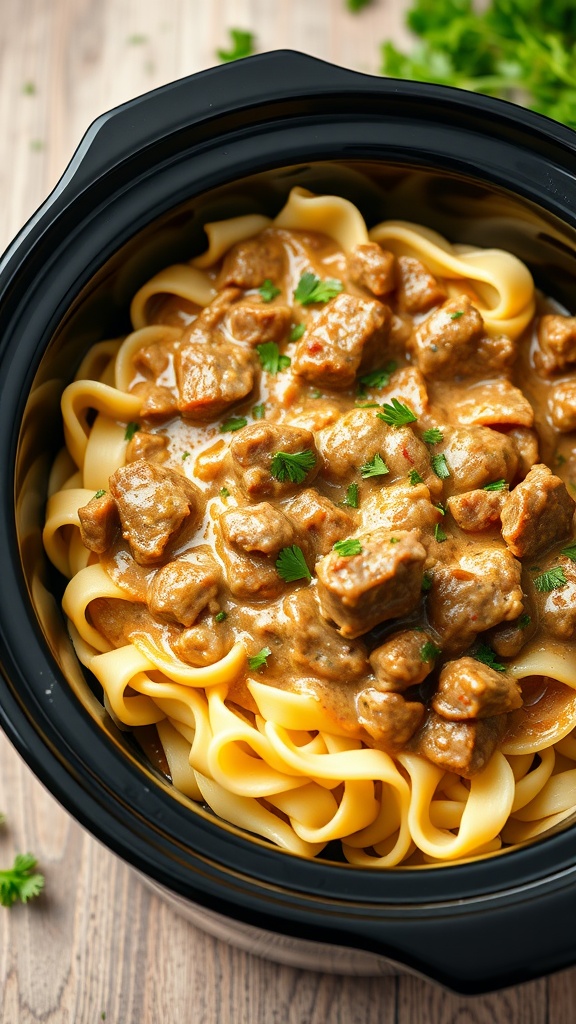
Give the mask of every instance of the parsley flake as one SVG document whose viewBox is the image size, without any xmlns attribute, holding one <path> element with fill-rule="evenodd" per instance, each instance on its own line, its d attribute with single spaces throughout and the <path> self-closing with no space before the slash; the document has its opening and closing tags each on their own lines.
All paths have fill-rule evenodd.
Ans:
<svg viewBox="0 0 576 1024">
<path fill-rule="evenodd" d="M 517 621 L 517 625 L 519 629 L 523 630 L 527 628 L 527 626 L 532 622 L 530 614 L 523 614 Z"/>
<path fill-rule="evenodd" d="M 286 582 L 294 582 L 303 579 L 311 580 L 311 574 L 306 562 L 302 549 L 298 545 L 294 545 L 282 549 L 275 564 L 276 569 L 280 577 Z"/>
<path fill-rule="evenodd" d="M 17 854 L 10 869 L 0 870 L 0 904 L 5 907 L 10 907 L 18 900 L 25 904 L 30 899 L 37 896 L 44 887 L 44 879 L 43 875 L 35 871 L 37 860 L 30 852 L 26 854 Z"/>
<path fill-rule="evenodd" d="M 429 572 L 424 572 L 422 582 L 421 588 L 422 592 L 427 592 L 431 590 L 433 583 L 432 574 Z"/>
<path fill-rule="evenodd" d="M 507 487 L 507 481 L 503 479 L 499 479 L 483 486 L 482 489 L 491 492 L 501 491 Z"/>
<path fill-rule="evenodd" d="M 422 439 L 425 443 L 430 444 L 435 444 L 440 443 L 443 439 L 443 433 L 439 428 L 435 427 L 425 430 L 422 434 Z"/>
<path fill-rule="evenodd" d="M 278 345 L 274 342 L 266 342 L 256 346 L 261 365 L 263 369 L 271 374 L 275 374 L 291 365 L 291 361 L 288 356 L 280 355 Z"/>
<path fill-rule="evenodd" d="M 226 611 L 222 610 L 221 610 L 214 616 L 215 622 L 219 623 L 223 621 L 228 617 L 228 613 Z"/>
<path fill-rule="evenodd" d="M 359 508 L 359 491 L 357 483 L 353 483 L 348 486 L 345 497 L 341 503 L 344 506 L 354 508 Z"/>
<path fill-rule="evenodd" d="M 351 13 L 357 13 L 370 4 L 373 0 L 346 0 L 346 4 L 348 9 Z"/>
<path fill-rule="evenodd" d="M 540 592 L 549 592 L 565 585 L 567 581 L 564 570 L 561 566 L 557 566 L 534 577 L 534 586 Z"/>
<path fill-rule="evenodd" d="M 442 516 L 445 516 L 447 511 L 446 507 L 443 504 L 439 502 L 432 507 L 434 507 L 440 512 Z"/>
<path fill-rule="evenodd" d="M 289 342 L 297 342 L 304 335 L 306 327 L 304 323 L 299 323 L 292 326 L 289 336 Z"/>
<path fill-rule="evenodd" d="M 566 462 L 566 458 L 563 454 L 559 453 L 556 456 L 556 464 L 558 465 L 562 465 Z"/>
<path fill-rule="evenodd" d="M 276 452 L 272 458 L 270 470 L 273 477 L 282 483 L 288 481 L 298 484 L 303 482 L 307 474 L 314 466 L 316 462 L 316 457 L 311 450 L 302 450 L 304 451 L 294 453 Z"/>
<path fill-rule="evenodd" d="M 420 653 L 421 660 L 426 663 L 437 659 L 441 653 L 441 649 L 431 641 L 426 641 L 422 647 Z"/>
<path fill-rule="evenodd" d="M 220 432 L 224 433 L 229 432 L 234 432 L 246 426 L 248 421 L 247 421 L 246 417 L 233 417 L 228 420 L 221 423 L 220 426 Z"/>
<path fill-rule="evenodd" d="M 259 288 L 258 290 L 263 302 L 268 304 L 282 292 L 268 277 Z"/>
<path fill-rule="evenodd" d="M 359 408 L 380 408 L 380 404 L 376 402 L 371 402 L 369 401 L 365 402 L 357 400 L 355 402 L 355 406 Z"/>
<path fill-rule="evenodd" d="M 424 482 L 423 478 L 416 469 L 410 471 L 408 475 L 409 482 L 412 487 L 416 485 Z"/>
<path fill-rule="evenodd" d="M 359 377 L 359 393 L 364 394 L 366 388 L 370 387 L 380 389 L 387 387 L 390 382 L 390 377 L 397 368 L 397 363 L 394 361 L 389 361 L 383 368 L 372 371 Z"/>
<path fill-rule="evenodd" d="M 441 543 L 447 540 L 448 536 L 445 531 L 441 528 L 440 524 L 436 524 L 434 530 L 434 537 L 436 541 Z"/>
<path fill-rule="evenodd" d="M 482 642 L 477 645 L 476 650 L 472 653 L 472 657 L 496 671 L 501 672 L 506 671 L 506 667 L 496 660 L 496 655 L 490 646 Z"/>
<path fill-rule="evenodd" d="M 417 417 L 409 406 L 402 403 L 396 398 L 392 398 L 390 403 L 384 403 L 382 407 L 383 412 L 377 414 L 378 418 L 382 420 L 389 425 L 399 427 L 417 421 Z"/>
<path fill-rule="evenodd" d="M 343 284 L 340 280 L 332 279 L 322 280 L 311 272 L 306 272 L 302 276 L 294 292 L 294 300 L 303 305 L 307 305 L 315 303 L 325 303 L 343 291 Z"/>
<path fill-rule="evenodd" d="M 255 37 L 250 31 L 234 28 L 230 28 L 229 33 L 231 43 L 230 50 L 225 50 L 221 49 L 217 50 L 218 59 L 222 62 L 229 62 L 250 56 L 254 53 L 255 45 Z"/>
<path fill-rule="evenodd" d="M 221 497 L 226 497 L 230 496 L 230 492 L 227 487 L 224 486 L 220 489 L 220 493 L 219 491 Z"/>
<path fill-rule="evenodd" d="M 346 557 L 354 556 L 362 553 L 362 546 L 360 540 L 353 538 L 349 538 L 336 542 L 333 546 L 334 551 L 341 556 Z"/>
<path fill-rule="evenodd" d="M 571 561 L 576 561 L 576 543 L 572 543 L 572 544 L 562 549 L 561 550 L 561 554 L 566 555 Z"/>
<path fill-rule="evenodd" d="M 254 420 L 262 420 L 265 416 L 265 403 L 260 403 L 253 407 L 252 412 L 252 416 Z"/>
<path fill-rule="evenodd" d="M 188 451 L 184 451 L 182 455 L 182 460 L 184 461 L 190 457 L 190 452 Z"/>
<path fill-rule="evenodd" d="M 436 454 L 438 455 L 433 455 L 431 461 L 433 470 L 440 479 L 446 479 L 450 477 L 450 471 L 446 461 L 446 458 L 444 454 Z"/>
<path fill-rule="evenodd" d="M 261 670 L 267 666 L 267 659 L 272 653 L 270 647 L 264 647 L 255 655 L 248 658 L 248 666 L 250 670 L 255 671 Z"/>
<path fill-rule="evenodd" d="M 30 96 L 35 95 L 37 91 L 35 83 L 32 81 L 28 81 L 23 84 L 22 89 L 22 94 Z"/>
<path fill-rule="evenodd" d="M 133 422 L 129 422 L 127 425 L 124 437 L 126 441 L 130 442 L 133 438 L 135 433 L 139 431 L 140 427 L 138 423 Z"/>
<path fill-rule="evenodd" d="M 459 310 L 449 314 L 451 320 L 456 320 L 463 316 L 464 312 L 463 310 Z"/>
<path fill-rule="evenodd" d="M 104 489 L 100 489 L 93 495 L 93 499 L 90 500 L 92 500 L 99 499 L 105 495 L 106 491 Z"/>
<path fill-rule="evenodd" d="M 373 458 L 365 463 L 360 470 L 361 476 L 365 479 L 388 474 L 389 470 L 380 454 L 375 454 Z"/>
</svg>

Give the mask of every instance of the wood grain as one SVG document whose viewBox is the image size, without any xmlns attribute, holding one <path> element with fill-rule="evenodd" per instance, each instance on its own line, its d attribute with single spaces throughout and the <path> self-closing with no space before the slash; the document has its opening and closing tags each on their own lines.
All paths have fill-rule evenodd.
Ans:
<svg viewBox="0 0 576 1024">
<path fill-rule="evenodd" d="M 3 736 L 0 740 L 0 806 L 9 816 L 0 838 L 0 863 L 9 864 L 16 849 L 36 852 L 46 876 L 46 893 L 32 905 L 0 911 L 0 1020 L 6 1024 L 95 1024 L 104 1019 L 110 1024 L 415 1024 L 422 1021 L 434 1024 L 574 1024 L 576 969 L 505 992 L 479 998 L 460 998 L 413 978 L 359 979 L 327 976 L 279 967 L 235 950 L 199 932 L 151 893 L 134 873 L 75 824 L 31 774 Z M 214 64 L 216 47 L 226 45 L 228 26 L 254 29 L 261 50 L 292 47 L 364 71 L 377 72 L 379 60 L 378 41 L 388 36 L 405 42 L 404 1 L 378 0 L 358 17 L 348 14 L 342 0 L 95 0 L 2 0 L 0 24 L 0 195 L 0 247 L 4 247 L 56 183 L 88 125 L 101 112 L 140 93 Z"/>
</svg>

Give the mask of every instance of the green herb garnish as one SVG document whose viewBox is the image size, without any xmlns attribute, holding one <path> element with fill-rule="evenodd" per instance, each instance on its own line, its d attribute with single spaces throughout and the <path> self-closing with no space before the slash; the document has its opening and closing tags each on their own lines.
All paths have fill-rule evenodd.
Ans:
<svg viewBox="0 0 576 1024">
<path fill-rule="evenodd" d="M 382 412 L 377 414 L 378 418 L 382 420 L 389 425 L 399 427 L 417 421 L 417 417 L 411 409 L 407 405 L 400 403 L 398 399 L 392 398 L 390 403 L 384 403 L 382 407 Z"/>
<path fill-rule="evenodd" d="M 348 9 L 351 13 L 357 13 L 370 4 L 373 0 L 346 0 L 346 5 Z"/>
<path fill-rule="evenodd" d="M 361 476 L 365 479 L 378 476 L 387 475 L 389 470 L 380 454 L 375 454 L 373 458 L 365 463 L 360 470 Z"/>
<path fill-rule="evenodd" d="M 517 625 L 519 629 L 523 630 L 527 628 L 527 627 L 531 622 L 531 616 L 528 614 L 523 614 L 517 621 Z"/>
<path fill-rule="evenodd" d="M 566 555 L 571 561 L 576 561 L 576 543 L 573 543 L 562 549 L 561 550 L 561 554 Z"/>
<path fill-rule="evenodd" d="M 427 430 L 422 433 L 422 439 L 425 443 L 430 444 L 435 444 L 440 443 L 443 439 L 443 433 L 439 428 L 435 427 Z"/>
<path fill-rule="evenodd" d="M 106 491 L 104 489 L 100 489 L 95 492 L 95 493 L 92 500 L 99 499 L 105 495 Z"/>
<path fill-rule="evenodd" d="M 230 496 L 230 492 L 227 487 L 223 486 L 222 488 L 221 486 L 220 493 L 219 491 L 221 497 L 226 497 Z"/>
<path fill-rule="evenodd" d="M 421 588 L 422 592 L 428 592 L 432 587 L 433 583 L 432 574 L 426 571 L 423 575 L 422 583 Z"/>
<path fill-rule="evenodd" d="M 278 371 L 283 370 L 290 366 L 291 362 L 290 357 L 280 354 L 278 346 L 275 342 L 266 342 L 256 346 L 261 365 L 263 369 L 271 374 L 276 374 Z"/>
<path fill-rule="evenodd" d="M 221 49 L 217 50 L 217 56 L 221 62 L 230 62 L 250 56 L 254 53 L 255 47 L 255 38 L 252 32 L 235 28 L 230 28 L 229 33 L 231 41 L 231 46 L 229 50 L 225 50 Z"/>
<path fill-rule="evenodd" d="M 225 610 L 221 610 L 214 616 L 215 622 L 219 623 L 223 621 L 227 618 L 228 614 Z"/>
<path fill-rule="evenodd" d="M 302 483 L 308 473 L 314 466 L 316 462 L 316 457 L 311 450 L 302 450 L 304 451 L 295 453 L 277 452 L 272 458 L 270 472 L 275 479 L 282 483 L 288 480 L 293 483 Z"/>
<path fill-rule="evenodd" d="M 255 655 L 248 658 L 248 666 L 250 670 L 255 671 L 260 670 L 265 667 L 267 667 L 267 659 L 272 653 L 269 647 L 264 647 Z"/>
<path fill-rule="evenodd" d="M 359 493 L 358 484 L 353 483 L 348 486 L 345 497 L 341 503 L 344 506 L 355 508 L 359 508 Z"/>
<path fill-rule="evenodd" d="M 190 457 L 190 452 L 188 451 L 184 451 L 182 455 L 182 460 L 184 461 Z"/>
<path fill-rule="evenodd" d="M 261 403 L 253 407 L 252 412 L 252 416 L 254 420 L 262 420 L 265 416 L 265 403 Z"/>
<path fill-rule="evenodd" d="M 472 657 L 496 671 L 502 672 L 506 671 L 505 666 L 496 660 L 496 654 L 486 643 L 479 643 L 475 651 L 472 653 Z"/>
<path fill-rule="evenodd" d="M 22 94 L 30 96 L 35 95 L 37 91 L 35 83 L 31 81 L 28 81 L 23 84 L 22 89 Z"/>
<path fill-rule="evenodd" d="M 410 471 L 408 475 L 409 482 L 412 487 L 416 485 L 424 482 L 423 478 L 416 469 Z"/>
<path fill-rule="evenodd" d="M 450 471 L 446 461 L 446 458 L 444 454 L 436 454 L 438 455 L 433 455 L 431 461 L 434 472 L 441 479 L 446 479 L 450 477 Z"/>
<path fill-rule="evenodd" d="M 37 896 L 44 887 L 44 876 L 34 870 L 37 865 L 37 860 L 31 853 L 17 854 L 10 869 L 0 870 L 0 904 L 5 907 L 10 907 L 18 900 L 25 904 L 30 899 Z"/>
<path fill-rule="evenodd" d="M 349 538 L 336 542 L 333 546 L 333 550 L 338 554 L 345 557 L 355 556 L 362 552 L 362 546 L 360 540 L 353 538 Z"/>
<path fill-rule="evenodd" d="M 281 290 L 269 279 L 265 279 L 265 280 L 258 290 L 263 302 L 269 303 L 281 293 Z"/>
<path fill-rule="evenodd" d="M 435 540 L 441 543 L 447 540 L 448 536 L 445 531 L 441 528 L 440 524 L 436 524 L 434 530 L 434 536 Z"/>
<path fill-rule="evenodd" d="M 233 417 L 228 420 L 220 424 L 220 432 L 224 433 L 229 432 L 234 432 L 246 426 L 248 421 L 246 417 Z"/>
<path fill-rule="evenodd" d="M 482 489 L 492 492 L 501 491 L 507 487 L 507 481 L 503 479 L 500 479 L 482 486 Z"/>
<path fill-rule="evenodd" d="M 540 592 L 549 592 L 565 585 L 567 581 L 563 568 L 559 566 L 557 566 L 534 577 L 534 586 Z"/>
<path fill-rule="evenodd" d="M 289 336 L 289 342 L 297 342 L 304 335 L 306 327 L 304 323 L 294 324 L 291 330 Z"/>
<path fill-rule="evenodd" d="M 388 386 L 392 374 L 397 368 L 397 363 L 394 361 L 389 361 L 383 368 L 372 371 L 359 377 L 359 393 L 364 395 L 366 388 L 372 388 L 381 389 Z"/>
<path fill-rule="evenodd" d="M 296 545 L 282 549 L 275 564 L 276 569 L 280 577 L 286 582 L 294 582 L 303 579 L 311 579 L 311 574 L 306 562 L 302 549 Z"/>
<path fill-rule="evenodd" d="M 451 320 L 456 320 L 463 316 L 464 311 L 463 310 L 459 310 L 449 314 Z"/>
<path fill-rule="evenodd" d="M 129 422 L 127 425 L 124 437 L 127 442 L 131 441 L 134 436 L 134 434 L 140 430 L 139 424 L 135 422 Z"/>
<path fill-rule="evenodd" d="M 314 274 L 310 272 L 306 272 L 302 276 L 294 292 L 294 299 L 302 305 L 307 305 L 315 303 L 325 303 L 343 291 L 343 284 L 340 280 L 332 279 L 322 280 Z"/>
<path fill-rule="evenodd" d="M 559 453 L 558 453 L 555 460 L 557 465 L 562 465 L 566 462 L 566 458 L 563 454 Z"/>
<path fill-rule="evenodd" d="M 437 659 L 441 653 L 441 649 L 431 641 L 426 641 L 421 649 L 420 654 L 422 662 L 429 662 Z"/>
<path fill-rule="evenodd" d="M 365 402 L 357 400 L 355 402 L 355 406 L 359 408 L 380 408 L 380 404 L 377 402 L 371 402 L 369 401 Z"/>
</svg>

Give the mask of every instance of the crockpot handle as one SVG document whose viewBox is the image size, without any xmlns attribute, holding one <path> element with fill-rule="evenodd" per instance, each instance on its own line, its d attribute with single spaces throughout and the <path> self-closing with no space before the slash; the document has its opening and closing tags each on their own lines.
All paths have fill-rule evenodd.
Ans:
<svg viewBox="0 0 576 1024">
<path fill-rule="evenodd" d="M 348 70 L 296 51 L 278 50 L 218 66 L 174 82 L 138 97 L 102 115 L 88 129 L 57 187 L 58 194 L 72 190 L 77 194 L 104 174 L 146 147 L 174 133 L 250 107 L 270 110 L 272 104 L 306 98 L 312 100 L 319 95 L 331 96 L 346 91 L 373 91 L 378 88 L 379 78 Z"/>
</svg>

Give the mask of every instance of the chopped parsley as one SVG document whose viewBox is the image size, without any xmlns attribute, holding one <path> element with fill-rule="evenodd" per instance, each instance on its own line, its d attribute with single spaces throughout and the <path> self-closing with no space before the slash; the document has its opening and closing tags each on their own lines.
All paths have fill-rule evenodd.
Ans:
<svg viewBox="0 0 576 1024">
<path fill-rule="evenodd" d="M 445 516 L 446 514 L 447 509 L 446 508 L 443 504 L 439 502 L 433 506 L 435 508 L 440 512 L 442 516 Z"/>
<path fill-rule="evenodd" d="M 30 96 L 35 95 L 37 91 L 35 83 L 32 81 L 28 81 L 23 84 L 22 89 L 22 94 Z"/>
<path fill-rule="evenodd" d="M 422 592 L 428 592 L 432 587 L 433 583 L 432 574 L 426 571 L 423 575 L 422 583 L 421 588 Z"/>
<path fill-rule="evenodd" d="M 37 860 L 32 853 L 17 854 L 10 869 L 0 870 L 0 904 L 5 907 L 10 907 L 18 900 L 25 904 L 30 899 L 37 896 L 44 887 L 44 876 L 35 871 Z"/>
<path fill-rule="evenodd" d="M 392 398 L 390 403 L 384 403 L 382 407 L 383 412 L 377 414 L 378 418 L 382 420 L 389 425 L 399 427 L 417 421 L 417 417 L 409 406 L 402 403 L 396 398 Z"/>
<path fill-rule="evenodd" d="M 421 649 L 420 654 L 422 662 L 429 662 L 437 659 L 441 653 L 441 649 L 431 641 L 426 641 Z"/>
<path fill-rule="evenodd" d="M 214 616 L 215 622 L 219 623 L 223 621 L 227 618 L 228 614 L 225 610 L 221 610 Z"/>
<path fill-rule="evenodd" d="M 296 545 L 282 549 L 275 564 L 276 569 L 280 577 L 286 582 L 294 582 L 303 579 L 311 580 L 311 574 L 306 562 L 302 549 Z"/>
<path fill-rule="evenodd" d="M 316 462 L 316 457 L 311 450 L 302 450 L 304 451 L 294 453 L 276 452 L 272 458 L 270 470 L 273 477 L 282 483 L 288 481 L 298 484 L 303 482 L 309 472 L 314 466 Z"/>
<path fill-rule="evenodd" d="M 518 628 L 522 630 L 526 629 L 531 622 L 531 616 L 528 614 L 523 614 L 517 621 Z"/>
<path fill-rule="evenodd" d="M 260 403 L 253 407 L 252 411 L 252 415 L 254 420 L 259 420 L 265 418 L 265 403 Z"/>
<path fill-rule="evenodd" d="M 375 454 L 373 458 L 365 463 L 360 470 L 361 476 L 365 479 L 388 474 L 389 470 L 380 454 Z"/>
<path fill-rule="evenodd" d="M 394 361 L 389 361 L 383 368 L 372 371 L 359 377 L 359 392 L 361 395 L 365 393 L 366 388 L 373 387 L 371 388 L 381 389 L 388 386 L 392 374 L 397 368 L 397 363 Z"/>
<path fill-rule="evenodd" d="M 190 457 L 190 452 L 188 451 L 184 451 L 182 455 L 182 460 L 184 461 Z"/>
<path fill-rule="evenodd" d="M 440 443 L 443 439 L 443 433 L 439 428 L 435 427 L 425 430 L 422 434 L 422 439 L 425 443 L 430 444 L 435 444 Z"/>
<path fill-rule="evenodd" d="M 269 303 L 281 293 L 281 290 L 269 279 L 265 279 L 263 283 L 258 290 L 263 302 Z"/>
<path fill-rule="evenodd" d="M 289 336 L 289 342 L 296 342 L 301 339 L 305 332 L 306 327 L 304 323 L 299 323 L 292 326 Z"/>
<path fill-rule="evenodd" d="M 359 491 L 357 483 L 352 483 L 347 487 L 346 495 L 341 504 L 348 507 L 355 508 L 359 508 Z"/>
<path fill-rule="evenodd" d="M 348 9 L 351 13 L 357 13 L 370 4 L 373 0 L 346 0 L 346 5 Z"/>
<path fill-rule="evenodd" d="M 433 455 L 431 461 L 434 472 L 441 479 L 446 479 L 450 477 L 450 471 L 447 464 L 445 454 L 436 454 L 438 455 Z"/>
<path fill-rule="evenodd" d="M 396 544 L 400 542 L 400 538 L 395 537 L 391 537 L 389 540 L 389 543 L 392 544 Z"/>
<path fill-rule="evenodd" d="M 275 342 L 266 342 L 256 346 L 261 365 L 263 369 L 271 374 L 275 374 L 289 367 L 291 363 L 290 357 L 280 354 L 278 346 Z"/>
<path fill-rule="evenodd" d="M 409 482 L 412 487 L 416 485 L 424 482 L 423 478 L 416 469 L 410 471 L 408 475 Z"/>
<path fill-rule="evenodd" d="M 311 392 L 310 397 L 313 399 L 318 399 L 322 397 L 322 393 L 319 389 L 315 389 Z"/>
<path fill-rule="evenodd" d="M 549 592 L 565 585 L 567 581 L 563 568 L 559 566 L 557 566 L 534 577 L 534 586 L 540 592 Z"/>
<path fill-rule="evenodd" d="M 224 486 L 220 489 L 220 493 L 219 491 L 221 497 L 226 497 L 230 496 L 230 492 L 227 487 Z"/>
<path fill-rule="evenodd" d="M 472 657 L 496 671 L 501 672 L 506 671 L 506 667 L 496 660 L 496 655 L 490 646 L 482 642 L 477 645 L 477 649 L 473 652 Z"/>
<path fill-rule="evenodd" d="M 482 486 L 482 489 L 492 492 L 501 491 L 507 487 L 507 481 L 502 478 Z"/>
<path fill-rule="evenodd" d="M 133 438 L 135 433 L 139 431 L 140 427 L 138 423 L 134 422 L 129 422 L 127 425 L 124 437 L 126 441 L 130 442 Z"/>
<path fill-rule="evenodd" d="M 449 314 L 451 320 L 456 320 L 463 316 L 464 312 L 463 310 L 459 310 Z"/>
<path fill-rule="evenodd" d="M 362 546 L 359 540 L 354 538 L 349 538 L 336 542 L 333 546 L 333 550 L 340 555 L 346 557 L 357 555 L 362 553 Z"/>
<path fill-rule="evenodd" d="M 224 433 L 229 432 L 234 432 L 246 426 L 248 421 L 246 417 L 233 417 L 228 420 L 221 423 L 220 426 L 220 432 Z"/>
<path fill-rule="evenodd" d="M 234 28 L 230 28 L 229 33 L 231 43 L 230 50 L 225 50 L 221 49 L 217 50 L 217 57 L 222 62 L 230 62 L 250 56 L 254 53 L 255 47 L 255 38 L 252 32 L 245 30 Z"/>
<path fill-rule="evenodd" d="M 322 280 L 311 272 L 306 272 L 302 276 L 294 292 L 294 299 L 302 305 L 307 305 L 315 303 L 325 303 L 343 291 L 343 284 L 340 280 L 332 279 Z"/>
<path fill-rule="evenodd" d="M 559 453 L 556 456 L 556 464 L 558 465 L 562 465 L 566 462 L 566 458 L 563 454 Z"/>
<path fill-rule="evenodd" d="M 441 528 L 440 524 L 436 524 L 434 530 L 434 537 L 437 542 L 443 542 L 447 540 L 448 536 L 445 531 Z"/>
<path fill-rule="evenodd" d="M 93 496 L 92 500 L 99 499 L 105 495 L 106 491 L 103 489 L 98 489 Z"/>
<path fill-rule="evenodd" d="M 255 671 L 260 670 L 267 666 L 267 659 L 272 653 L 269 647 L 264 647 L 255 655 L 248 658 L 248 665 L 250 670 Z"/>
<path fill-rule="evenodd" d="M 380 408 L 380 404 L 377 402 L 373 402 L 367 401 L 367 402 L 356 400 L 354 405 L 359 408 Z"/>
<path fill-rule="evenodd" d="M 561 554 L 566 555 L 571 561 L 576 561 L 576 543 L 572 543 L 572 544 L 562 549 L 561 550 Z"/>
</svg>

